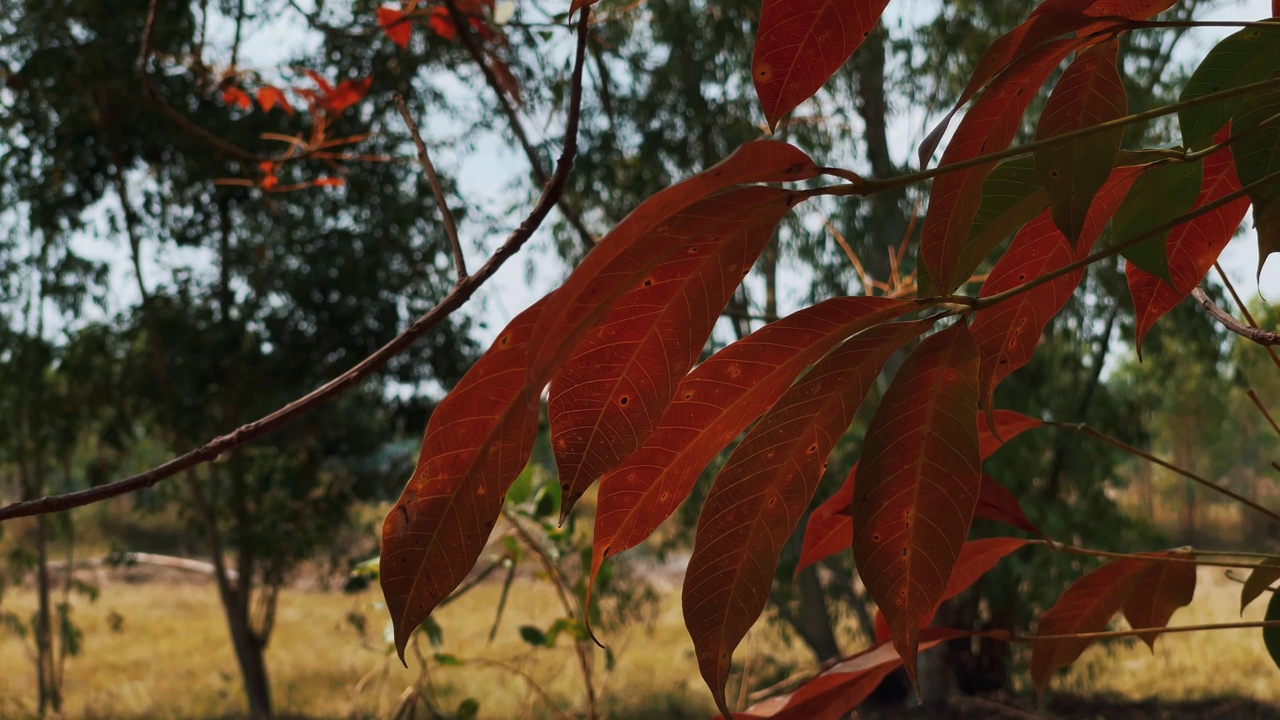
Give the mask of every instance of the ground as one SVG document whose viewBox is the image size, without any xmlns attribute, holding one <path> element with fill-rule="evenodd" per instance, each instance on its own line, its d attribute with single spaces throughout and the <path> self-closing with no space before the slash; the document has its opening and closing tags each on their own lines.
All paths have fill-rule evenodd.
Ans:
<svg viewBox="0 0 1280 720">
<path fill-rule="evenodd" d="M 213 587 L 206 578 L 175 572 L 130 574 L 113 571 L 100 575 L 101 595 L 95 603 L 77 600 L 74 620 L 84 628 L 84 654 L 67 662 L 65 693 L 69 718 L 235 717 L 244 708 L 239 680 Z M 1044 707 L 1025 695 L 957 699 L 950 711 L 864 711 L 863 717 L 1041 718 L 1123 718 L 1139 720 L 1162 718 L 1280 718 L 1280 672 L 1270 663 L 1257 630 L 1167 635 L 1158 640 L 1154 655 L 1142 644 L 1091 647 L 1071 675 L 1058 679 Z M 276 706 L 281 715 L 314 718 L 382 717 L 417 677 L 417 662 L 406 670 L 387 651 L 382 635 L 386 618 L 375 587 L 350 596 L 336 591 L 290 589 L 281 598 L 278 629 L 267 654 Z M 468 697 L 480 701 L 480 718 L 537 718 L 558 716 L 517 672 L 526 673 L 564 707 L 580 707 L 582 693 L 573 653 L 563 640 L 554 649 L 532 650 L 518 638 L 520 625 L 546 626 L 562 612 L 546 583 L 517 579 L 494 641 L 488 641 L 501 584 L 485 584 L 438 614 L 445 638 L 440 649 L 421 648 L 467 660 L 500 661 L 506 668 L 475 663 L 431 669 L 430 681 L 443 709 L 451 710 Z M 602 710 L 613 718 L 704 718 L 713 714 L 682 624 L 678 591 L 663 596 L 655 628 L 632 627 L 603 636 L 617 660 L 610 672 L 597 657 Z M 755 689 L 809 662 L 803 651 L 784 641 L 774 626 L 761 623 L 738 651 Z M 33 696 L 32 664 L 20 640 L 0 635 L 0 717 L 23 717 Z M 1174 616 L 1173 625 L 1236 620 L 1239 586 L 1214 569 L 1202 568 L 1195 603 Z M 31 611 L 34 596 L 25 588 L 7 593 L 4 604 L 24 617 Z M 1265 602 L 1258 601 L 1244 616 L 1259 619 Z M 113 612 L 124 619 L 118 631 L 110 627 Z M 731 683 L 731 697 L 741 699 L 736 680 Z M 856 649 L 857 638 L 848 637 L 845 646 Z"/>
</svg>

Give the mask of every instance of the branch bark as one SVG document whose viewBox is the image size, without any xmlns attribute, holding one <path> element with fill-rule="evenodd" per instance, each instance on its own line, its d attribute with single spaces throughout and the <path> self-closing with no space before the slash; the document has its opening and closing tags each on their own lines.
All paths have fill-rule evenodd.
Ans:
<svg viewBox="0 0 1280 720">
<path fill-rule="evenodd" d="M 1216 305 L 1199 286 L 1192 290 L 1192 297 L 1229 331 L 1263 346 L 1269 346 L 1280 345 L 1280 332 L 1269 331 L 1256 327 L 1247 326 L 1241 323 L 1223 309 Z"/>
</svg>

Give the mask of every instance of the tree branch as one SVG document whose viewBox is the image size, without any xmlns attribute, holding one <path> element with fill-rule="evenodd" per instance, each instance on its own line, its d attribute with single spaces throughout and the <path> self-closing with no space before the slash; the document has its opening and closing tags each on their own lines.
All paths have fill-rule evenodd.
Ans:
<svg viewBox="0 0 1280 720">
<path fill-rule="evenodd" d="M 1269 346 L 1280 345 L 1280 333 L 1264 330 L 1260 328 L 1248 326 L 1241 323 L 1223 309 L 1217 306 L 1200 287 L 1196 287 L 1191 293 L 1193 298 L 1203 307 L 1222 325 L 1229 331 L 1254 342 L 1260 345 Z"/>
<path fill-rule="evenodd" d="M 446 297 L 397 336 L 351 369 L 308 394 L 261 418 L 211 440 L 198 448 L 145 472 L 111 483 L 79 491 L 9 504 L 0 509 L 0 521 L 21 517 L 61 511 L 90 504 L 152 486 L 184 470 L 213 460 L 223 453 L 275 431 L 291 420 L 329 401 L 372 374 L 462 306 L 498 269 L 506 260 L 515 255 L 545 219 L 562 194 L 577 148 L 577 135 L 582 95 L 582 79 L 587 33 L 586 12 L 578 27 L 579 34 L 571 80 L 570 98 L 562 151 L 554 170 L 537 203 L 524 220 L 476 273 L 460 280 Z M 152 12 L 157 0 L 152 0 Z"/>
<path fill-rule="evenodd" d="M 454 218 L 448 206 L 444 191 L 417 126 L 414 122 L 402 97 L 396 93 L 394 100 L 416 146 L 419 161 L 423 168 L 437 204 L 441 212 L 445 231 L 451 248 L 458 281 L 467 277 L 467 272 L 456 225 Z"/>
</svg>

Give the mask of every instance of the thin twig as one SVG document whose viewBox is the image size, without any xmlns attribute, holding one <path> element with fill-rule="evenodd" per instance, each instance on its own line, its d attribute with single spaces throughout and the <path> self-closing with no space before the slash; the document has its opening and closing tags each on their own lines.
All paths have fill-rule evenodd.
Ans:
<svg viewBox="0 0 1280 720">
<path fill-rule="evenodd" d="M 1260 328 L 1247 326 L 1241 323 L 1223 309 L 1216 305 L 1200 287 L 1195 287 L 1191 293 L 1193 298 L 1203 307 L 1221 324 L 1228 330 L 1236 334 L 1260 345 L 1269 346 L 1280 344 L 1280 333 L 1264 330 Z"/>
<path fill-rule="evenodd" d="M 534 208 L 478 271 L 461 281 L 435 306 L 393 339 L 346 372 L 308 394 L 259 419 L 246 424 L 195 449 L 142 473 L 114 482 L 78 491 L 12 503 L 0 509 L 0 520 L 68 510 L 149 487 L 184 470 L 213 460 L 223 453 L 275 431 L 290 421 L 331 400 L 374 373 L 462 306 L 498 269 L 506 260 L 515 255 L 541 224 L 561 196 L 576 153 L 586 36 L 584 31 L 579 35 L 572 77 L 563 148 L 553 173 Z"/>
<path fill-rule="evenodd" d="M 1247 306 L 1243 301 L 1225 272 L 1219 263 L 1215 261 L 1214 266 L 1221 280 L 1249 325 L 1254 327 L 1258 326 Z M 1280 370 L 1280 354 L 1278 354 L 1274 347 L 1268 346 L 1264 346 L 1264 348 L 1272 360 L 1275 366 Z"/>
<path fill-rule="evenodd" d="M 1280 436 L 1280 426 L 1263 404 L 1255 391 L 1251 387 L 1247 392 L 1248 396 L 1271 426 L 1276 433 Z"/>
<path fill-rule="evenodd" d="M 410 133 L 417 149 L 418 159 L 423 168 L 437 204 L 441 212 L 445 231 L 450 244 L 458 282 L 467 277 L 465 262 L 455 221 L 447 202 L 443 188 L 418 128 L 411 116 L 403 98 L 398 93 L 393 96 L 398 110 Z"/>
</svg>

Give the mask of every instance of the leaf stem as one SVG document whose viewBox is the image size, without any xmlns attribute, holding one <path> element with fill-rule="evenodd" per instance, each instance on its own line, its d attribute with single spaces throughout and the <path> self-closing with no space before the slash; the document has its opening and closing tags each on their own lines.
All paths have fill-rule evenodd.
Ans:
<svg viewBox="0 0 1280 720">
<path fill-rule="evenodd" d="M 426 175 L 436 203 L 441 213 L 445 231 L 451 249 L 458 283 L 468 276 L 466 266 L 454 217 L 448 205 L 444 190 L 430 157 L 425 143 L 416 124 L 413 120 L 402 96 L 397 93 L 394 97 L 394 101 L 403 120 L 411 135 L 416 147 L 419 161 Z"/>
</svg>

